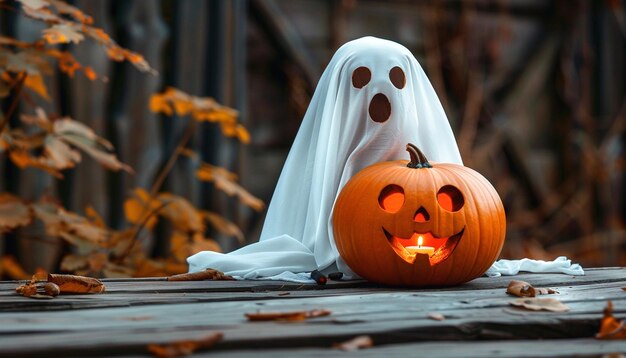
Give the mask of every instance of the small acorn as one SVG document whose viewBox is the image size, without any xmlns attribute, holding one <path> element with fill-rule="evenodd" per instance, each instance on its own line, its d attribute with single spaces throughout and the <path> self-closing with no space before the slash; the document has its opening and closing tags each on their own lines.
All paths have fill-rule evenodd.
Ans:
<svg viewBox="0 0 626 358">
<path fill-rule="evenodd" d="M 44 286 L 44 290 L 47 295 L 54 297 L 58 296 L 60 293 L 60 289 L 58 285 L 52 282 L 47 282 Z"/>
</svg>

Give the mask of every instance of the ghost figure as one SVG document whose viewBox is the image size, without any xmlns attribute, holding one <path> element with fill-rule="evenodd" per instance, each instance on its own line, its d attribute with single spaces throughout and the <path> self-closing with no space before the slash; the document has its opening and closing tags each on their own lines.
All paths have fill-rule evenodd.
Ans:
<svg viewBox="0 0 626 358">
<path fill-rule="evenodd" d="M 227 254 L 204 251 L 189 257 L 188 261 L 191 272 L 212 268 L 243 279 L 278 279 L 301 282 L 310 282 L 310 272 L 317 269 L 324 272 L 341 271 L 347 277 L 356 277 L 339 255 L 333 238 L 332 213 L 334 203 L 341 189 L 351 177 L 365 167 L 378 162 L 406 158 L 405 145 L 410 142 L 421 148 L 427 157 L 438 162 L 462 163 L 454 136 L 439 100 L 426 75 L 410 51 L 395 42 L 371 37 L 365 37 L 344 44 L 335 54 L 321 77 L 284 166 L 273 196 L 259 241 Z"/>
</svg>

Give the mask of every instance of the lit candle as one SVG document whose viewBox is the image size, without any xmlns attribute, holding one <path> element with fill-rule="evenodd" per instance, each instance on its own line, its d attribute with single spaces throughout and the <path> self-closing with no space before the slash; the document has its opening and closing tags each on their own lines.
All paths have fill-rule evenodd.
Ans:
<svg viewBox="0 0 626 358">
<path fill-rule="evenodd" d="M 434 247 L 426 246 L 422 246 L 423 242 L 423 237 L 419 235 L 417 242 L 417 246 L 409 246 L 405 247 L 409 252 L 417 254 L 423 254 L 432 255 L 434 252 Z"/>
</svg>

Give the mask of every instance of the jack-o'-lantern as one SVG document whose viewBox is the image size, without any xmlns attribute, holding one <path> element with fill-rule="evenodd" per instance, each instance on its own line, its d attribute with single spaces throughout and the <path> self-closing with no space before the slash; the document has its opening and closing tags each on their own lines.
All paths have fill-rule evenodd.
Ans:
<svg viewBox="0 0 626 358">
<path fill-rule="evenodd" d="M 336 201 L 333 216 L 333 229 L 335 242 L 341 256 L 353 271 L 367 280 L 387 284 L 417 286 L 439 286 L 460 284 L 482 275 L 498 257 L 504 242 L 506 225 L 503 205 L 495 189 L 480 173 L 458 164 L 429 162 L 421 151 L 414 145 L 408 144 L 407 149 L 412 159 L 378 163 L 364 169 L 358 173 L 345 185 Z"/>
</svg>

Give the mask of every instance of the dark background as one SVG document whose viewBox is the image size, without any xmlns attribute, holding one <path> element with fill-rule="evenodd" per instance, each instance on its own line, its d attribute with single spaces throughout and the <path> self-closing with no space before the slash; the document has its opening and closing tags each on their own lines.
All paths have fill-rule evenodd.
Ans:
<svg viewBox="0 0 626 358">
<path fill-rule="evenodd" d="M 269 203 L 281 168 L 320 75 L 335 50 L 345 42 L 368 34 L 396 41 L 410 49 L 425 69 L 444 107 L 457 138 L 465 164 L 484 174 L 495 186 L 505 203 L 507 214 L 507 239 L 502 257 L 551 259 L 564 254 L 587 266 L 626 265 L 626 212 L 624 134 L 626 128 L 625 85 L 626 13 L 623 1 L 512 1 L 239 0 L 231 1 L 207 0 L 83 0 L 71 2 L 94 17 L 96 26 L 104 28 L 120 45 L 142 54 L 161 75 L 153 76 L 138 71 L 127 63 L 111 63 L 96 44 L 84 42 L 72 50 L 80 62 L 109 77 L 107 84 L 56 74 L 49 85 L 54 101 L 45 109 L 82 121 L 113 142 L 122 161 L 131 165 L 138 174 L 109 173 L 88 158 L 61 181 L 33 169 L 18 171 L 2 157 L 0 188 L 33 201 L 45 193 L 57 196 L 68 209 L 82 213 L 89 204 L 102 213 L 113 228 L 123 225 L 123 199 L 136 186 L 148 188 L 179 140 L 184 122 L 148 112 L 149 96 L 169 85 L 198 96 L 210 96 L 241 111 L 241 120 L 253 136 L 247 147 L 222 136 L 218 127 L 203 123 L 191 144 L 209 162 L 237 171 L 245 188 Z M 195 205 L 219 211 L 241 225 L 249 242 L 257 240 L 264 217 L 194 179 L 192 164 L 182 157 L 165 184 L 164 189 L 188 197 Z M 0 254 L 15 254 L 28 269 L 57 262 L 63 246 L 37 239 L 44 231 L 36 225 L 24 229 L 0 246 Z M 4 10 L 0 18 L 2 33 L 29 41 L 40 37 L 40 24 Z M 220 238 L 226 252 L 239 246 L 234 239 Z"/>
</svg>

